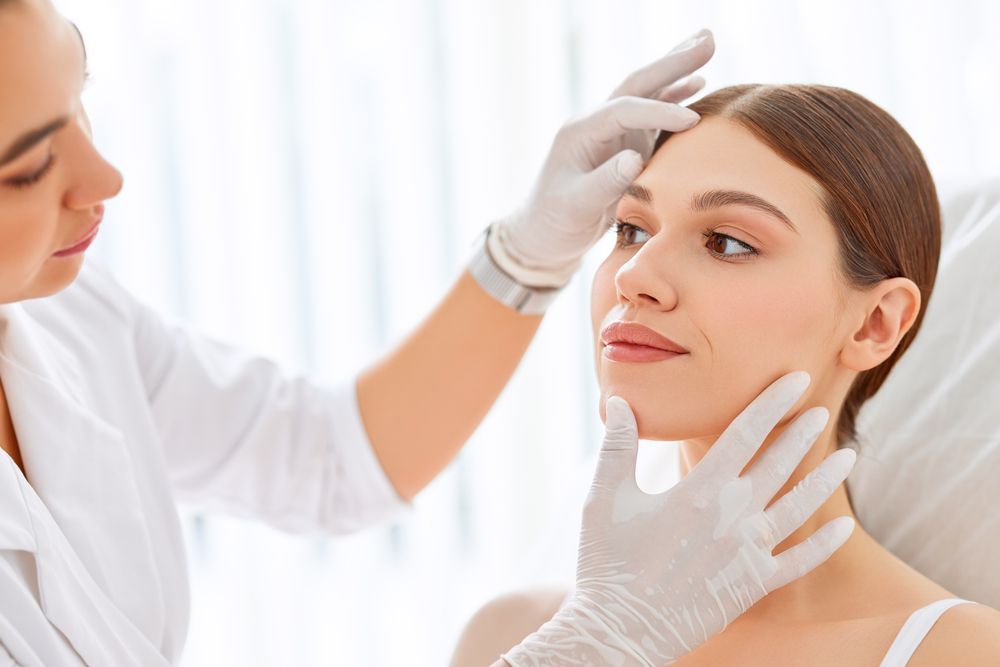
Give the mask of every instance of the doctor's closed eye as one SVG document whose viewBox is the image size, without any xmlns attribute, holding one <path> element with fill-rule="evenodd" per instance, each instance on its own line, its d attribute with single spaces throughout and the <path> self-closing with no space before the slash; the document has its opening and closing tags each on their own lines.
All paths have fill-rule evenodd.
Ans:
<svg viewBox="0 0 1000 667">
<path fill-rule="evenodd" d="M 42 166 L 32 173 L 27 175 L 11 178 L 4 181 L 5 184 L 15 189 L 22 189 L 30 187 L 41 180 L 51 169 L 55 161 L 55 154 L 49 153 L 47 158 Z"/>
<path fill-rule="evenodd" d="M 706 228 L 701 234 L 707 239 L 706 247 L 712 255 L 724 261 L 747 261 L 760 253 L 756 248 L 740 240 L 728 235 L 716 232 L 710 228 Z M 637 226 L 615 217 L 610 229 L 616 233 L 616 248 L 624 249 L 638 242 L 634 240 L 636 234 L 645 234 L 649 236 L 648 232 Z M 743 251 L 727 254 L 726 250 L 743 248 Z"/>
</svg>

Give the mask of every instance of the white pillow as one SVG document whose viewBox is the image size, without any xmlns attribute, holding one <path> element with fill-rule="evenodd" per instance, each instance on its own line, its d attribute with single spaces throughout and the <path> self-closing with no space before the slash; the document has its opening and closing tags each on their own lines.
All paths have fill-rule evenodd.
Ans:
<svg viewBox="0 0 1000 667">
<path fill-rule="evenodd" d="M 1000 411 L 1000 182 L 992 182 L 948 199 L 943 207 L 944 238 L 937 279 L 920 332 L 878 392 L 861 409 L 857 422 L 859 458 L 847 484 L 859 521 L 881 544 L 910 565 L 959 596 L 1000 608 Z"/>
</svg>

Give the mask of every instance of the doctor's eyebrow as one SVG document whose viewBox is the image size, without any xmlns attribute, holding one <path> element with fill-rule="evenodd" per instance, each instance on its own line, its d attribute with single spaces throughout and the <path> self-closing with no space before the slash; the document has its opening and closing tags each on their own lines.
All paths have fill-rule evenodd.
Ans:
<svg viewBox="0 0 1000 667">
<path fill-rule="evenodd" d="M 62 116 L 36 129 L 27 132 L 13 142 L 0 158 L 0 168 L 15 160 L 53 133 L 65 126 L 69 121 L 69 116 Z M 87 56 L 86 49 L 82 34 L 74 22 L 69 22 L 78 33 L 83 54 L 84 74 L 87 69 Z"/>
<path fill-rule="evenodd" d="M 798 235 L 798 230 L 788 217 L 776 206 L 764 199 L 754 194 L 737 190 L 717 189 L 703 192 L 692 197 L 689 205 L 691 210 L 698 212 L 713 210 L 729 205 L 737 205 L 749 207 L 763 212 L 785 224 Z M 647 207 L 651 207 L 653 203 L 653 196 L 651 190 L 633 182 L 626 188 L 624 195 L 641 203 Z"/>
</svg>

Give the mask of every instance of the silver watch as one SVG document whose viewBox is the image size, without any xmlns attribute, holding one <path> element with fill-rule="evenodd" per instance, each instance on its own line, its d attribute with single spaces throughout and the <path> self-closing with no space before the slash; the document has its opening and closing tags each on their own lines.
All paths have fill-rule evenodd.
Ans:
<svg viewBox="0 0 1000 667">
<path fill-rule="evenodd" d="M 522 314 L 529 315 L 543 314 L 549 305 L 561 291 L 562 287 L 534 287 L 521 284 L 499 267 L 494 260 L 488 250 L 487 241 L 493 228 L 492 223 L 484 232 L 474 254 L 468 264 L 469 271 L 483 289 L 498 301 Z"/>
</svg>

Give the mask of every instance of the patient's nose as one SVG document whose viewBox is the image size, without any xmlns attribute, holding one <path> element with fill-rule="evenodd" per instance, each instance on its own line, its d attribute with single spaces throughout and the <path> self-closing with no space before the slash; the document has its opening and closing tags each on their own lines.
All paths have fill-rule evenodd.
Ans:
<svg viewBox="0 0 1000 667">
<path fill-rule="evenodd" d="M 614 278 L 618 302 L 623 305 L 631 304 L 640 307 L 650 307 L 665 310 L 672 310 L 677 304 L 677 292 L 672 282 L 658 264 L 662 263 L 662 258 L 656 262 L 649 256 L 644 256 L 642 248 L 627 262 L 620 267 Z"/>
</svg>

